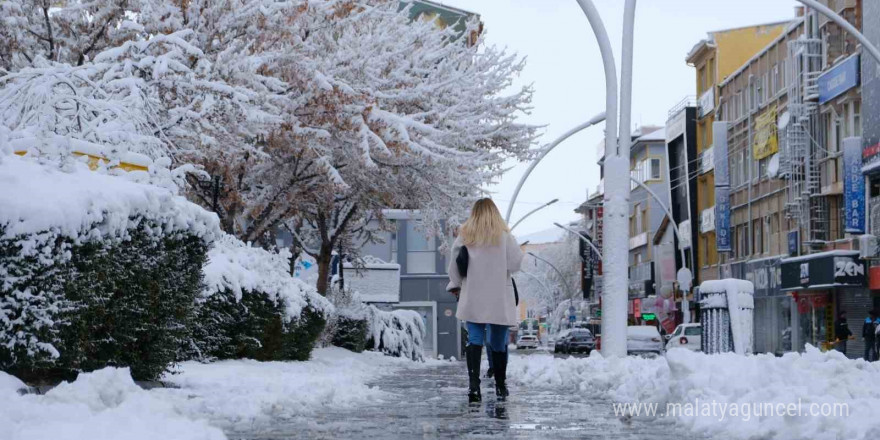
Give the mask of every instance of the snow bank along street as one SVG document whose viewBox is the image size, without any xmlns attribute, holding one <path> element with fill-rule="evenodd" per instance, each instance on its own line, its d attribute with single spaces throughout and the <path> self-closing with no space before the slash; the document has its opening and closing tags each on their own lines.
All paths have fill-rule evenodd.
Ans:
<svg viewBox="0 0 880 440">
<path fill-rule="evenodd" d="M 310 415 L 332 409 L 351 409 L 370 402 L 392 397 L 367 383 L 383 374 L 393 374 L 402 367 L 419 368 L 437 363 L 423 364 L 375 353 L 356 354 L 340 348 L 316 349 L 311 360 L 303 362 L 222 361 L 209 364 L 187 362 L 180 365 L 177 374 L 167 374 L 164 380 L 177 388 L 157 388 L 147 391 L 134 384 L 127 369 L 108 368 L 83 374 L 73 383 L 63 383 L 43 395 L 17 395 L 24 383 L 0 371 L 0 440 L 39 440 L 55 438 L 91 440 L 120 438 L 135 439 L 223 439 L 225 430 L 231 439 L 239 432 L 254 433 L 267 430 L 282 420 Z"/>
</svg>

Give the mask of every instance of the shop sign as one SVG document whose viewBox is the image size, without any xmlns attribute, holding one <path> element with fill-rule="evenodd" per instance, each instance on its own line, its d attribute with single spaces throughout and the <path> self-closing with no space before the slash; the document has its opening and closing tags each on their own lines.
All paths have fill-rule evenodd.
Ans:
<svg viewBox="0 0 880 440">
<path fill-rule="evenodd" d="M 714 108 L 714 86 L 712 86 L 701 95 L 699 99 L 699 117 L 701 118 L 710 113 Z"/>
<path fill-rule="evenodd" d="M 716 202 L 714 214 L 716 237 L 716 247 L 718 252 L 731 252 L 730 223 L 730 206 L 729 187 L 720 187 L 716 186 Z"/>
<path fill-rule="evenodd" d="M 690 220 L 686 220 L 681 222 L 678 226 L 678 230 L 680 234 L 679 241 L 679 246 L 682 248 L 690 248 L 692 244 L 691 229 L 691 225 Z"/>
<path fill-rule="evenodd" d="M 713 122 L 713 157 L 721 158 L 714 164 L 715 170 L 715 187 L 725 187 L 729 186 L 729 170 L 727 156 L 728 158 L 728 141 L 727 137 L 728 131 L 728 123 L 723 121 Z"/>
<path fill-rule="evenodd" d="M 705 233 L 709 232 L 714 231 L 715 227 L 715 206 L 705 209 L 701 213 L 701 225 L 700 229 L 701 233 Z"/>
<path fill-rule="evenodd" d="M 594 258 L 594 253 L 592 247 L 584 240 L 579 240 L 579 254 L 581 259 L 582 269 L 582 290 L 583 298 L 588 298 L 590 294 L 593 282 Z M 589 236 L 590 235 L 583 231 L 579 233 L 588 240 L 590 240 Z"/>
<path fill-rule="evenodd" d="M 829 288 L 854 286 L 858 287 L 867 285 L 866 268 L 865 261 L 858 258 L 858 254 L 841 255 L 837 252 L 818 254 L 814 257 L 798 257 L 782 261 L 782 290 L 795 290 L 801 288 Z"/>
<path fill-rule="evenodd" d="M 860 80 L 859 58 L 859 54 L 854 54 L 831 68 L 819 76 L 817 82 L 819 94 L 819 103 L 823 104 L 839 96 L 848 90 L 858 85 Z"/>
<path fill-rule="evenodd" d="M 604 233 L 603 228 L 604 224 L 603 215 L 604 208 L 600 206 L 596 210 L 596 235 L 594 243 L 599 251 L 601 252 L 603 248 L 603 241 Z M 597 276 L 601 276 L 603 274 L 602 259 L 598 259 L 597 264 L 597 268 L 596 272 Z M 599 287 L 597 283 L 597 291 Z"/>
<path fill-rule="evenodd" d="M 793 230 L 788 232 L 788 252 L 790 256 L 797 256 L 799 253 L 799 230 Z"/>
<path fill-rule="evenodd" d="M 754 297 L 771 296 L 775 296 L 779 294 L 779 289 L 781 282 L 781 278 L 780 259 L 774 258 L 746 264 L 745 279 L 752 282 L 754 286 Z"/>
<path fill-rule="evenodd" d="M 704 150 L 701 156 L 701 173 L 706 173 L 714 169 L 714 145 Z"/>
<path fill-rule="evenodd" d="M 862 166 L 861 149 L 862 142 L 861 137 L 850 137 L 843 140 L 844 196 L 846 221 L 845 232 L 850 233 L 861 234 L 865 233 L 865 183 L 861 170 Z"/>
</svg>

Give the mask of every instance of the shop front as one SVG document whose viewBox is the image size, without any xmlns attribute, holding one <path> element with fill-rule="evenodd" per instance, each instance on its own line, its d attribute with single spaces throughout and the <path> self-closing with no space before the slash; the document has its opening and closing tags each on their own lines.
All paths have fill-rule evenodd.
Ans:
<svg viewBox="0 0 880 440">
<path fill-rule="evenodd" d="M 838 250 L 784 259 L 781 260 L 781 290 L 789 293 L 794 304 L 792 319 L 791 344 L 794 350 L 801 351 L 809 344 L 825 350 L 833 348 L 836 337 L 834 333 L 834 319 L 840 311 L 845 311 L 849 314 L 858 315 L 871 307 L 866 272 L 866 263 L 860 259 L 857 251 L 842 251 Z M 863 345 L 857 337 L 847 345 L 847 356 L 852 358 L 861 357 Z M 852 332 L 859 336 L 861 328 L 853 317 L 848 317 L 848 323 Z"/>
<path fill-rule="evenodd" d="M 776 257 L 747 261 L 742 268 L 746 280 L 751 281 L 754 286 L 754 331 L 755 343 L 754 348 L 756 353 L 770 353 L 778 355 L 792 350 L 791 329 L 792 297 L 781 291 L 781 257 Z"/>
</svg>

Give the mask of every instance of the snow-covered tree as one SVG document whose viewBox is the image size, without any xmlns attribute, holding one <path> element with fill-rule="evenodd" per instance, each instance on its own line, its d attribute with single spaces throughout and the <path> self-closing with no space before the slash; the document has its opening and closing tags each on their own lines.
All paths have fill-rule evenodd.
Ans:
<svg viewBox="0 0 880 440">
<path fill-rule="evenodd" d="M 580 276 L 581 276 L 578 238 L 571 234 L 566 233 L 559 242 L 530 246 L 530 251 L 551 263 L 562 273 L 562 277 L 547 263 L 529 255 L 525 257 L 522 270 L 535 277 L 522 274 L 514 274 L 520 292 L 530 309 L 540 312 L 553 311 L 557 309 L 561 303 L 574 296 L 575 300 L 582 299 Z"/>
<path fill-rule="evenodd" d="M 396 0 L 364 2 L 336 2 L 334 9 L 308 7 L 299 19 L 307 24 L 293 31 L 293 51 L 277 60 L 278 76 L 303 93 L 291 99 L 291 147 L 305 149 L 316 168 L 330 179 L 311 184 L 294 219 L 307 251 L 317 259 L 319 267 L 319 291 L 323 291 L 332 252 L 341 246 L 346 253 L 357 251 L 347 248 L 369 219 L 381 219 L 381 210 L 389 208 L 419 209 L 428 233 L 438 233 L 442 218 L 455 225 L 472 200 L 480 194 L 480 186 L 500 175 L 505 157 L 525 157 L 535 137 L 535 127 L 516 122 L 516 117 L 529 110 L 531 88 L 510 91 L 511 82 L 523 67 L 523 60 L 492 47 L 466 45 L 451 28 L 439 29 L 431 22 L 410 21 L 406 12 L 398 12 Z"/>
</svg>

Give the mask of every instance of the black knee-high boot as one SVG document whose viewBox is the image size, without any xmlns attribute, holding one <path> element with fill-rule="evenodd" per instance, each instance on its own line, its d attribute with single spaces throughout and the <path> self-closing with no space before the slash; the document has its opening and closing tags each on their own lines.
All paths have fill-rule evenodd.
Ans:
<svg viewBox="0 0 880 440">
<path fill-rule="evenodd" d="M 495 376 L 495 383 L 496 395 L 498 400 L 506 400 L 506 398 L 509 394 L 506 384 L 506 375 L 508 360 L 508 351 L 500 352 L 492 351 L 494 372 Z"/>
<path fill-rule="evenodd" d="M 480 384 L 480 367 L 482 351 L 482 345 L 468 345 L 466 348 L 466 362 L 469 379 L 469 389 L 468 396 L 469 402 L 477 402 L 481 401 Z"/>
</svg>

